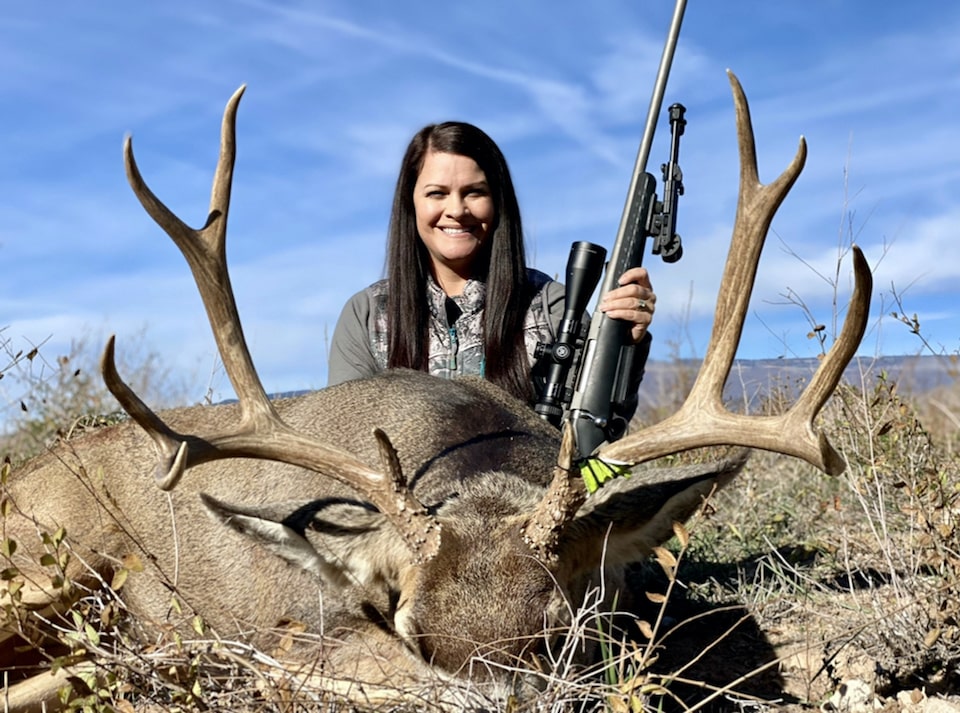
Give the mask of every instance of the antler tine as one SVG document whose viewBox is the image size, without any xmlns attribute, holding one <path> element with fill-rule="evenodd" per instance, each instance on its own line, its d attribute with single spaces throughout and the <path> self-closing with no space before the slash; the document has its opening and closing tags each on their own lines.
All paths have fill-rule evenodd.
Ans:
<svg viewBox="0 0 960 713">
<path fill-rule="evenodd" d="M 806 160 L 807 149 L 805 140 L 801 136 L 797 152 L 789 165 L 774 182 L 764 186 L 759 180 L 754 135 L 747 101 L 739 81 L 732 73 L 728 72 L 734 98 L 740 160 L 740 174 L 738 202 L 731 244 L 722 279 L 715 312 L 713 330 L 698 380 L 714 385 L 718 382 L 720 391 L 728 375 L 741 337 L 743 325 L 754 285 L 761 252 L 774 215 L 801 172 Z"/>
<path fill-rule="evenodd" d="M 736 77 L 729 72 L 736 110 L 741 167 L 740 191 L 734 229 L 717 303 L 714 326 L 701 370 L 689 396 L 676 414 L 661 422 L 601 448 L 598 454 L 603 459 L 634 464 L 699 447 L 713 445 L 741 445 L 797 456 L 830 474 L 840 474 L 846 463 L 814 424 L 815 417 L 839 381 L 862 338 L 868 317 L 872 278 L 860 248 L 853 246 L 855 286 L 846 318 L 839 337 L 803 393 L 790 410 L 778 416 L 761 417 L 733 414 L 722 405 L 722 391 L 739 343 L 763 243 L 774 214 L 801 171 L 807 150 L 802 138 L 796 155 L 784 172 L 772 184 L 764 185 L 758 181 L 755 145 L 747 101 Z"/>
<path fill-rule="evenodd" d="M 860 248 L 854 244 L 852 249 L 854 266 L 855 283 L 847 314 L 837 340 L 829 352 L 825 355 L 821 364 L 808 385 L 795 404 L 793 410 L 812 420 L 823 406 L 838 384 L 846 367 L 854 356 L 864 334 L 869 315 L 869 308 L 872 290 L 872 273 Z"/>
<path fill-rule="evenodd" d="M 567 422 L 563 429 L 561 445 L 557 463 L 550 486 L 523 528 L 523 537 L 544 563 L 555 563 L 558 556 L 558 543 L 563 529 L 574 517 L 578 509 L 586 499 L 587 495 L 583 480 L 576 476 L 572 461 L 574 446 L 574 436 L 572 427 Z"/>
<path fill-rule="evenodd" d="M 134 420 L 152 437 L 162 460 L 158 484 L 165 489 L 174 487 L 187 468 L 209 461 L 235 457 L 249 457 L 283 462 L 334 477 L 363 495 L 391 520 L 417 559 L 433 557 L 439 545 L 439 525 L 408 488 L 392 445 L 383 433 L 374 434 L 381 452 L 382 471 L 372 469 L 348 453 L 296 432 L 281 419 L 262 386 L 245 341 L 227 267 L 225 242 L 236 147 L 236 112 L 245 87 L 241 86 L 228 101 L 222 121 L 220 151 L 214 178 L 208 219 L 201 230 L 190 228 L 157 198 L 145 183 L 134 160 L 131 138 L 125 140 L 124 157 L 128 181 L 147 213 L 170 236 L 188 262 L 205 307 L 224 365 L 240 402 L 241 418 L 237 428 L 204 436 L 179 434 L 164 423 L 120 378 L 114 362 L 114 340 L 111 336 L 101 360 L 101 370 L 108 388 Z"/>
<path fill-rule="evenodd" d="M 176 486 L 186 467 L 186 459 L 187 449 L 184 437 L 174 431 L 153 412 L 120 377 L 115 362 L 115 335 L 111 335 L 108 339 L 100 360 L 100 369 L 107 387 L 131 418 L 143 428 L 153 441 L 162 464 L 157 473 L 158 486 L 164 490 L 169 490 Z"/>
<path fill-rule="evenodd" d="M 236 116 L 240 100 L 245 90 L 245 84 L 232 95 L 225 108 L 222 124 L 220 150 L 212 188 L 208 219 L 200 231 L 189 227 L 161 202 L 145 183 L 134 159 L 132 140 L 128 135 L 124 145 L 124 159 L 128 182 L 145 210 L 172 239 L 189 264 L 211 324 L 215 325 L 214 334 L 227 373 L 239 398 L 242 393 L 241 406 L 244 420 L 257 420 L 261 414 L 272 417 L 275 412 L 256 372 L 244 338 L 226 264 L 225 242 L 236 149 Z"/>
</svg>

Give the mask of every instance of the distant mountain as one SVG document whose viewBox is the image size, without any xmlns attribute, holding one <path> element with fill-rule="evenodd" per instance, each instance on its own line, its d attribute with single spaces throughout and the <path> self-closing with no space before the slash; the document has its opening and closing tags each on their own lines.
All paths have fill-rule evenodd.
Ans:
<svg viewBox="0 0 960 713">
<path fill-rule="evenodd" d="M 960 375 L 960 358 L 935 356 L 855 358 L 844 372 L 844 380 L 854 385 L 868 387 L 882 374 L 896 382 L 902 392 L 918 394 L 956 382 Z M 768 393 L 773 389 L 786 389 L 798 393 L 805 386 L 820 364 L 819 358 L 803 359 L 735 360 L 724 391 L 724 399 L 731 402 L 744 402 L 745 395 L 749 402 Z M 640 393 L 641 404 L 655 405 L 673 390 L 689 387 L 700 366 L 700 360 L 649 361 Z"/>
<path fill-rule="evenodd" d="M 902 393 L 919 394 L 951 384 L 960 379 L 960 357 L 901 356 L 897 357 L 855 358 L 845 371 L 844 380 L 855 385 L 868 387 L 882 374 L 897 382 Z M 731 403 L 743 403 L 745 396 L 750 404 L 767 394 L 774 388 L 791 390 L 795 396 L 805 386 L 820 364 L 817 358 L 794 359 L 735 360 L 724 391 L 724 399 Z M 651 408 L 677 399 L 671 396 L 672 391 L 689 390 L 700 366 L 700 360 L 687 359 L 672 361 L 648 361 L 639 394 L 641 407 Z M 286 398 L 306 394 L 306 389 L 270 394 L 270 398 Z M 236 399 L 226 399 L 221 403 L 233 403 Z"/>
</svg>

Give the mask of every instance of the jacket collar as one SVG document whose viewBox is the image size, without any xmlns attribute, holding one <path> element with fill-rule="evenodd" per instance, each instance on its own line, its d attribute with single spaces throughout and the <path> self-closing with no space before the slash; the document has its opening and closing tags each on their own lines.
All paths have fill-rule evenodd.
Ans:
<svg viewBox="0 0 960 713">
<path fill-rule="evenodd" d="M 427 279 L 427 294 L 429 306 L 432 316 L 445 322 L 447 313 L 446 306 L 447 299 L 452 299 L 460 309 L 463 315 L 469 315 L 482 311 L 485 305 L 486 283 L 480 280 L 474 279 L 468 280 L 461 294 L 453 297 L 448 297 L 432 276 L 428 274 Z"/>
</svg>

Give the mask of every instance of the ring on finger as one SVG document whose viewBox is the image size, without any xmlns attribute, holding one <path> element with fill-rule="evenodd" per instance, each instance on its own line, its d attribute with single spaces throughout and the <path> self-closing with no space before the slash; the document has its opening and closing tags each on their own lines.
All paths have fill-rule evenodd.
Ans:
<svg viewBox="0 0 960 713">
<path fill-rule="evenodd" d="M 638 299 L 637 309 L 640 311 L 647 311 L 648 306 L 646 301 L 642 299 Z"/>
</svg>

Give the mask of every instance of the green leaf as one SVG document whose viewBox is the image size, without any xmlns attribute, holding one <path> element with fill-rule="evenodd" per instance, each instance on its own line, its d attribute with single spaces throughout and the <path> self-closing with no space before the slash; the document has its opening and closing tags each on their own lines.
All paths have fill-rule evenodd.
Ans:
<svg viewBox="0 0 960 713">
<path fill-rule="evenodd" d="M 17 548 L 17 544 L 16 541 L 10 538 L 5 538 L 0 545 L 0 554 L 7 558 L 11 558 Z"/>
<path fill-rule="evenodd" d="M 100 646 L 100 638 L 99 633 L 91 624 L 87 623 L 84 626 L 84 630 L 88 640 L 93 646 Z"/>
</svg>

